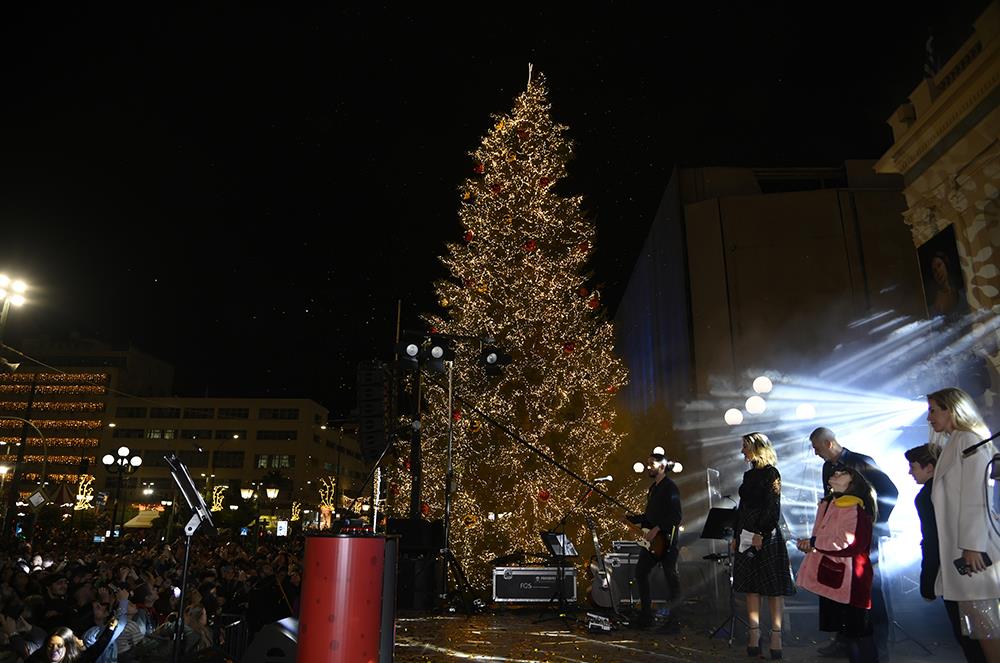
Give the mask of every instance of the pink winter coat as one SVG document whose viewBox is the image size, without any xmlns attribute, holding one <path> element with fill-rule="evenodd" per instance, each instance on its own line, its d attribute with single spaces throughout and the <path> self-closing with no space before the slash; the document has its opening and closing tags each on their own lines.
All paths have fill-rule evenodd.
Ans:
<svg viewBox="0 0 1000 663">
<path fill-rule="evenodd" d="M 872 520 L 862 506 L 862 500 L 853 496 L 843 496 L 834 500 L 822 502 L 818 509 L 813 531 L 813 550 L 807 554 L 799 570 L 796 581 L 799 587 L 837 602 L 860 608 L 871 608 L 872 568 L 869 555 L 872 538 Z"/>
</svg>

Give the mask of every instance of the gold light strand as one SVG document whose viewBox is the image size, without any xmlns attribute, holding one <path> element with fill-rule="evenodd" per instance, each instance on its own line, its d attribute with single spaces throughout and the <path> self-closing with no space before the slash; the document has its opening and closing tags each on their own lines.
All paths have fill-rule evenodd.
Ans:
<svg viewBox="0 0 1000 663">
<path fill-rule="evenodd" d="M 328 476 L 319 479 L 320 486 L 318 490 L 319 494 L 319 507 L 334 510 L 338 507 L 335 503 L 335 493 L 336 477 L 332 476 Z"/>
<path fill-rule="evenodd" d="M 76 510 L 85 510 L 94 508 L 91 503 L 94 497 L 93 492 L 92 483 L 96 477 L 88 474 L 81 477 L 78 488 L 76 498 L 76 503 L 73 508 Z"/>
<path fill-rule="evenodd" d="M 290 519 L 292 522 L 300 520 L 301 514 L 301 502 L 297 501 L 293 501 L 291 509 L 291 517 Z"/>
<path fill-rule="evenodd" d="M 435 283 L 436 296 L 446 314 L 426 316 L 428 326 L 448 335 L 478 337 L 488 334 L 514 359 L 498 377 L 487 377 L 475 363 L 479 344 L 458 343 L 454 368 L 455 391 L 584 478 L 600 475 L 624 438 L 615 428 L 614 397 L 627 380 L 625 365 L 613 352 L 614 330 L 602 312 L 600 293 L 588 286 L 582 273 L 592 254 L 596 230 L 582 212 L 582 198 L 559 196 L 552 188 L 564 175 L 574 148 L 564 135 L 567 128 L 552 122 L 543 76 L 536 76 L 508 114 L 498 117 L 474 153 L 474 175 L 460 186 L 460 219 L 466 230 L 461 242 L 450 243 L 442 259 L 452 278 Z M 543 550 L 538 531 L 555 528 L 566 515 L 566 533 L 579 545 L 585 530 L 580 510 L 594 511 L 603 534 L 625 534 L 614 513 L 592 500 L 578 505 L 587 488 L 509 438 L 458 403 L 448 412 L 445 389 L 432 383 L 426 386 L 427 407 L 422 419 L 424 481 L 422 515 L 428 519 L 442 518 L 447 429 L 451 418 L 457 487 L 453 502 L 452 547 L 472 581 L 487 584 L 490 559 L 517 550 Z M 405 452 L 387 468 L 390 501 L 399 516 L 407 508 L 411 469 Z M 641 498 L 641 486 L 618 498 L 632 504 Z"/>
<path fill-rule="evenodd" d="M 222 511 L 224 504 L 225 491 L 228 489 L 228 485 L 217 485 L 213 487 L 211 498 L 212 504 L 211 511 L 215 512 Z"/>
</svg>

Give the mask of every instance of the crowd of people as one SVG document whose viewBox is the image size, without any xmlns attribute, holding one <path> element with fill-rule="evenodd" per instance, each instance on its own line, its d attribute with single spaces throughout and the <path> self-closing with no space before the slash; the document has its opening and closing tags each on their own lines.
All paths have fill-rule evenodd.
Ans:
<svg viewBox="0 0 1000 663">
<path fill-rule="evenodd" d="M 18 542 L 0 554 L 0 662 L 95 663 L 159 662 L 172 660 L 179 607 L 185 541 L 163 542 L 134 533 L 108 544 L 80 543 L 68 532 L 44 541 Z M 252 552 L 237 544 L 217 542 L 206 536 L 192 544 L 181 626 L 183 656 L 213 648 L 226 648 L 226 635 L 238 632 L 244 640 L 251 638 L 263 625 L 297 614 L 300 594 L 302 538 L 291 538 L 280 545 L 265 543 Z"/>
</svg>

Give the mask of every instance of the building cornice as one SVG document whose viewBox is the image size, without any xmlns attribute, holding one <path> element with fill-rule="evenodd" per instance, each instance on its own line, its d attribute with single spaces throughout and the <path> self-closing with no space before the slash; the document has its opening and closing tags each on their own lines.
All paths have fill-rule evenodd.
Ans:
<svg viewBox="0 0 1000 663">
<path fill-rule="evenodd" d="M 875 172 L 901 174 L 909 180 L 913 177 L 910 172 L 924 157 L 930 153 L 984 100 L 1000 86 L 1000 40 L 995 39 L 985 44 L 975 39 L 965 44 L 964 52 L 976 54 L 961 73 L 944 88 L 925 113 L 921 114 L 892 147 L 875 165 Z"/>
</svg>

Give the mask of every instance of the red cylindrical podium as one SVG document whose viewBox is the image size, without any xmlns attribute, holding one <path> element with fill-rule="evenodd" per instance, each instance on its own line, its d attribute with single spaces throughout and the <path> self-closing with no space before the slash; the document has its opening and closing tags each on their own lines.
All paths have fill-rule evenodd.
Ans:
<svg viewBox="0 0 1000 663">
<path fill-rule="evenodd" d="M 386 539 L 381 536 L 357 537 L 338 535 L 307 537 L 306 542 L 298 637 L 297 663 L 379 663 L 379 654 Z"/>
</svg>

